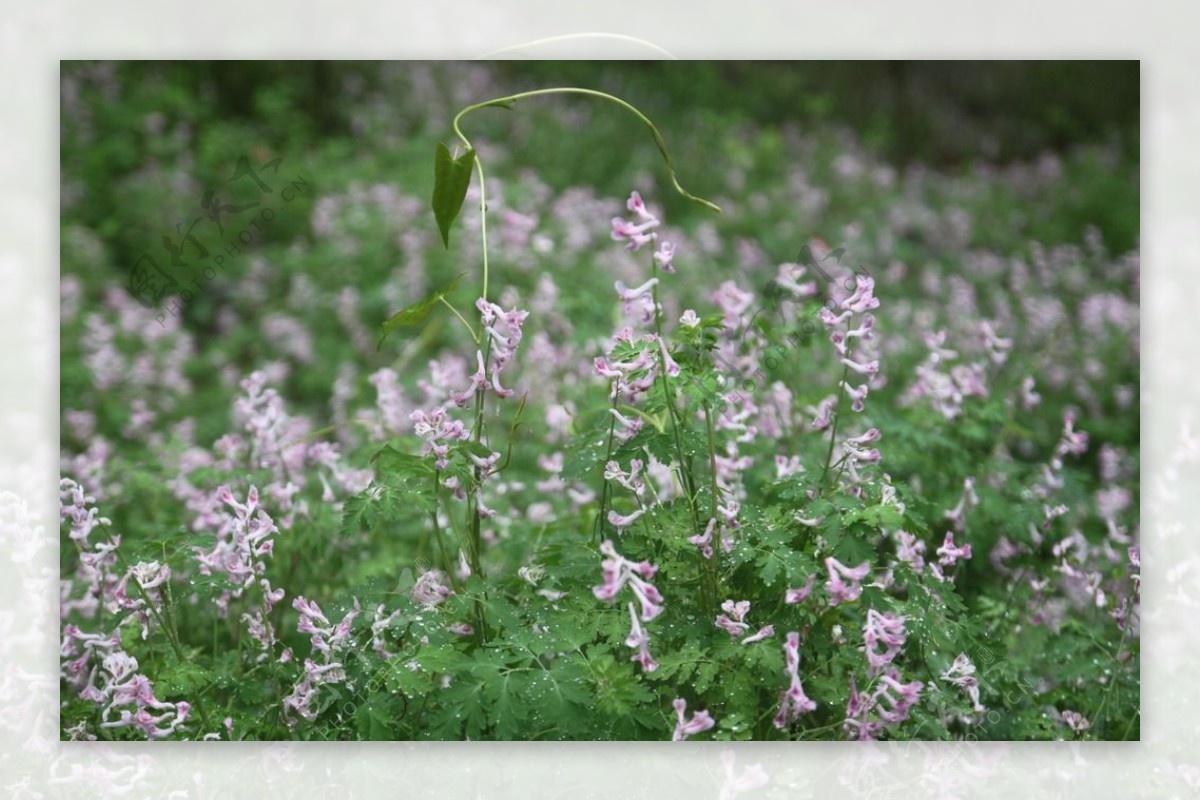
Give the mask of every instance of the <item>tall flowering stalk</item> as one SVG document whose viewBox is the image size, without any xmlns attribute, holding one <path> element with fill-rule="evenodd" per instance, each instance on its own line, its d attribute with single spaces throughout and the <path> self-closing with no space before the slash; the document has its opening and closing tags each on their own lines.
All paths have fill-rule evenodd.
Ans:
<svg viewBox="0 0 1200 801">
<path fill-rule="evenodd" d="M 862 344 L 874 338 L 875 318 L 871 311 L 880 307 L 880 300 L 874 296 L 875 278 L 864 274 L 856 274 L 854 292 L 821 310 L 819 318 L 828 331 L 839 363 L 843 366 L 836 403 L 824 402 L 813 427 L 819 430 L 829 428 L 830 441 L 822 477 L 822 483 L 829 477 L 838 444 L 837 433 L 842 420 L 844 401 L 849 398 L 852 412 L 861 413 L 864 409 L 871 381 L 880 369 L 880 361 L 867 355 Z M 837 463 L 849 476 L 851 487 L 857 483 L 857 467 L 862 464 L 879 462 L 882 456 L 877 448 L 867 446 L 881 438 L 878 429 L 872 428 L 860 435 L 846 438 L 841 444 L 842 453 Z"/>
</svg>

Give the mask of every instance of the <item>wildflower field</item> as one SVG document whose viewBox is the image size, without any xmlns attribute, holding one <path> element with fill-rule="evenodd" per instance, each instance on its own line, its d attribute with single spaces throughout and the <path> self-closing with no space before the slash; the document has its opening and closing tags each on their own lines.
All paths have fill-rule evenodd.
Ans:
<svg viewBox="0 0 1200 801">
<path fill-rule="evenodd" d="M 975 63 L 951 83 L 930 65 L 892 68 L 907 100 L 886 113 L 866 112 L 837 91 L 860 80 L 850 67 L 593 64 L 184 64 L 63 62 L 61 80 L 61 738 L 77 740 L 1135 740 L 1139 738 L 1139 194 L 1136 63 L 1126 116 L 1102 129 L 1096 81 L 1118 96 L 1128 71 L 1053 73 L 1033 112 L 1006 111 L 1030 74 Z M 992 89 L 956 104 L 973 80 Z"/>
</svg>

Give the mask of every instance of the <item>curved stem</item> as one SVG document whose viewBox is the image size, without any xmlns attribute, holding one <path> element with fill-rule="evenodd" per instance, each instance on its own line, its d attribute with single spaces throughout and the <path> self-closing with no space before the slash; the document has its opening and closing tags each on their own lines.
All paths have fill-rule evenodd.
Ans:
<svg viewBox="0 0 1200 801">
<path fill-rule="evenodd" d="M 490 100 L 468 106 L 459 111 L 453 121 L 453 130 L 466 147 L 471 148 L 470 140 L 461 132 L 460 121 L 464 116 L 476 110 L 492 106 L 509 107 L 519 99 L 556 94 L 577 94 L 602 99 L 614 103 L 635 115 L 649 130 L 667 166 L 674 187 L 680 194 L 721 214 L 721 208 L 710 201 L 697 197 L 686 190 L 680 185 L 664 139 L 652 121 L 638 109 L 622 99 L 600 91 L 576 87 L 556 87 L 529 91 Z M 483 176 L 481 167 L 479 167 L 481 182 Z M 476 159 L 477 166 L 480 160 Z"/>
<path fill-rule="evenodd" d="M 453 304 L 447 301 L 443 295 L 438 300 L 448 308 L 462 323 L 469 333 L 474 343 L 478 346 L 478 336 L 474 329 L 466 319 L 462 315 Z"/>
<path fill-rule="evenodd" d="M 484 170 L 481 159 L 476 158 L 475 163 L 480 182 L 480 219 L 482 250 L 483 273 L 481 297 L 486 301 L 488 297 L 489 269 L 487 229 L 486 220 L 487 207 L 486 182 Z M 455 130 L 469 148 L 469 143 L 457 129 L 457 116 L 455 122 Z"/>
</svg>

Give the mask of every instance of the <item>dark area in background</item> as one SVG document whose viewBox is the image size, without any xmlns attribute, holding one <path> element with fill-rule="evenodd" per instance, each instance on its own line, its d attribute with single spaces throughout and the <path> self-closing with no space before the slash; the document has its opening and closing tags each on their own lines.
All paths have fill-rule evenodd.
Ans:
<svg viewBox="0 0 1200 801">
<path fill-rule="evenodd" d="M 650 95 L 686 95 L 692 103 L 739 114 L 760 124 L 824 122 L 847 125 L 897 165 L 916 160 L 942 166 L 982 157 L 998 161 L 1031 158 L 1045 151 L 1117 139 L 1135 160 L 1138 152 L 1140 64 L 1134 61 L 1032 62 L 871 61 L 867 62 L 717 62 L 642 62 L 626 83 Z M 499 69 L 517 78 L 587 83 L 596 79 L 595 67 L 579 61 L 549 64 L 505 62 Z"/>
<path fill-rule="evenodd" d="M 1017 62 L 947 61 L 789 62 L 674 62 L 621 62 L 623 89 L 651 99 L 650 107 L 667 111 L 674 98 L 764 124 L 826 122 L 847 125 L 896 164 L 917 160 L 941 166 L 981 157 L 999 161 L 1029 158 L 1047 150 L 1061 150 L 1076 144 L 1116 141 L 1136 160 L 1139 142 L 1140 63 L 1133 61 Z M 335 136 L 349 133 L 349 118 L 338 89 L 348 77 L 375 84 L 380 64 L 373 62 L 230 62 L 170 64 L 175 79 L 199 93 L 210 89 L 220 115 L 252 117 L 262 113 L 255 96 L 261 87 L 287 85 L 292 101 L 311 112 L 309 136 Z M 514 84 L 536 86 L 563 84 L 602 88 L 613 81 L 593 62 L 505 62 L 493 65 Z"/>
</svg>

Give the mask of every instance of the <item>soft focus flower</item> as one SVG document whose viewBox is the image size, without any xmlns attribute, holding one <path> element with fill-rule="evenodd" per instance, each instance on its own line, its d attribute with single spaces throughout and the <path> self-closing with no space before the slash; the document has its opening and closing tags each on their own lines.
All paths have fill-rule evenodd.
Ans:
<svg viewBox="0 0 1200 801">
<path fill-rule="evenodd" d="M 906 640 L 905 618 L 897 616 L 890 612 L 882 614 L 873 609 L 869 609 L 864 627 L 865 650 L 869 665 L 869 675 L 873 676 L 893 661 Z M 880 645 L 884 646 L 882 652 L 877 649 Z"/>
<path fill-rule="evenodd" d="M 970 559 L 972 554 L 970 544 L 965 544 L 960 547 L 956 546 L 953 540 L 953 532 L 947 532 L 942 546 L 939 547 L 936 552 L 939 557 L 939 564 L 946 566 L 952 566 L 960 559 Z"/>
<path fill-rule="evenodd" d="M 637 653 L 631 657 L 631 661 L 637 661 L 646 672 L 653 672 L 658 668 L 658 664 L 649 650 L 649 636 L 639 621 L 634 603 L 629 601 L 628 608 L 631 621 L 631 630 L 625 642 L 628 647 L 637 649 Z"/>
<path fill-rule="evenodd" d="M 692 716 L 691 720 L 685 720 L 687 705 L 685 699 L 677 698 L 672 702 L 677 714 L 677 723 L 672 737 L 673 741 L 685 741 L 691 736 L 709 730 L 715 726 L 715 721 L 706 710 L 699 711 Z"/>
<path fill-rule="evenodd" d="M 672 243 L 664 241 L 655 252 L 653 257 L 658 266 L 664 273 L 671 274 L 676 273 L 673 264 L 673 259 L 675 252 L 675 247 Z"/>
<path fill-rule="evenodd" d="M 825 559 L 825 565 L 829 575 L 829 579 L 826 583 L 826 588 L 829 593 L 831 605 L 853 601 L 859 598 L 862 592 L 860 583 L 866 576 L 870 569 L 869 562 L 864 562 L 854 568 L 848 568 L 832 557 Z"/>
<path fill-rule="evenodd" d="M 942 679 L 963 688 L 968 694 L 975 712 L 982 712 L 986 709 L 980 702 L 980 698 L 978 682 L 974 675 L 975 667 L 969 658 L 965 653 L 960 653 L 949 668 L 941 675 Z"/>
<path fill-rule="evenodd" d="M 613 217 L 612 222 L 612 238 L 616 241 L 626 241 L 628 250 L 635 251 L 647 243 L 653 242 L 656 237 L 654 230 L 660 225 L 659 220 L 647 210 L 638 192 L 634 191 L 627 202 L 627 208 L 637 216 L 638 222 L 634 223 L 619 217 Z"/>
<path fill-rule="evenodd" d="M 606 540 L 600 544 L 600 552 L 607 557 L 602 562 L 604 583 L 593 588 L 594 595 L 601 600 L 612 601 L 620 590 L 627 585 L 641 604 L 642 621 L 651 621 L 663 611 L 662 597 L 658 590 L 646 580 L 656 575 L 657 569 L 647 561 L 634 563 L 619 554 L 610 540 Z"/>
<path fill-rule="evenodd" d="M 788 604 L 799 604 L 808 598 L 811 593 L 815 583 L 816 574 L 811 574 L 803 586 L 795 589 L 787 589 L 785 593 L 785 602 Z"/>
<path fill-rule="evenodd" d="M 750 608 L 750 601 L 735 602 L 730 599 L 723 602 L 721 608 L 726 614 L 718 615 L 715 620 L 715 625 L 724 630 L 733 638 L 744 635 L 750 628 L 744 619 Z"/>
<path fill-rule="evenodd" d="M 816 710 L 816 703 L 806 696 L 798 674 L 799 664 L 799 632 L 788 632 L 784 643 L 785 661 L 785 669 L 790 681 L 789 687 L 780 693 L 780 707 L 773 721 L 774 726 L 779 729 L 783 729 L 798 719 L 799 715 Z"/>
<path fill-rule="evenodd" d="M 441 570 L 434 569 L 423 572 L 417 580 L 411 592 L 411 596 L 415 602 L 427 607 L 437 606 L 447 599 L 454 592 L 450 589 L 448 576 Z"/>
</svg>

